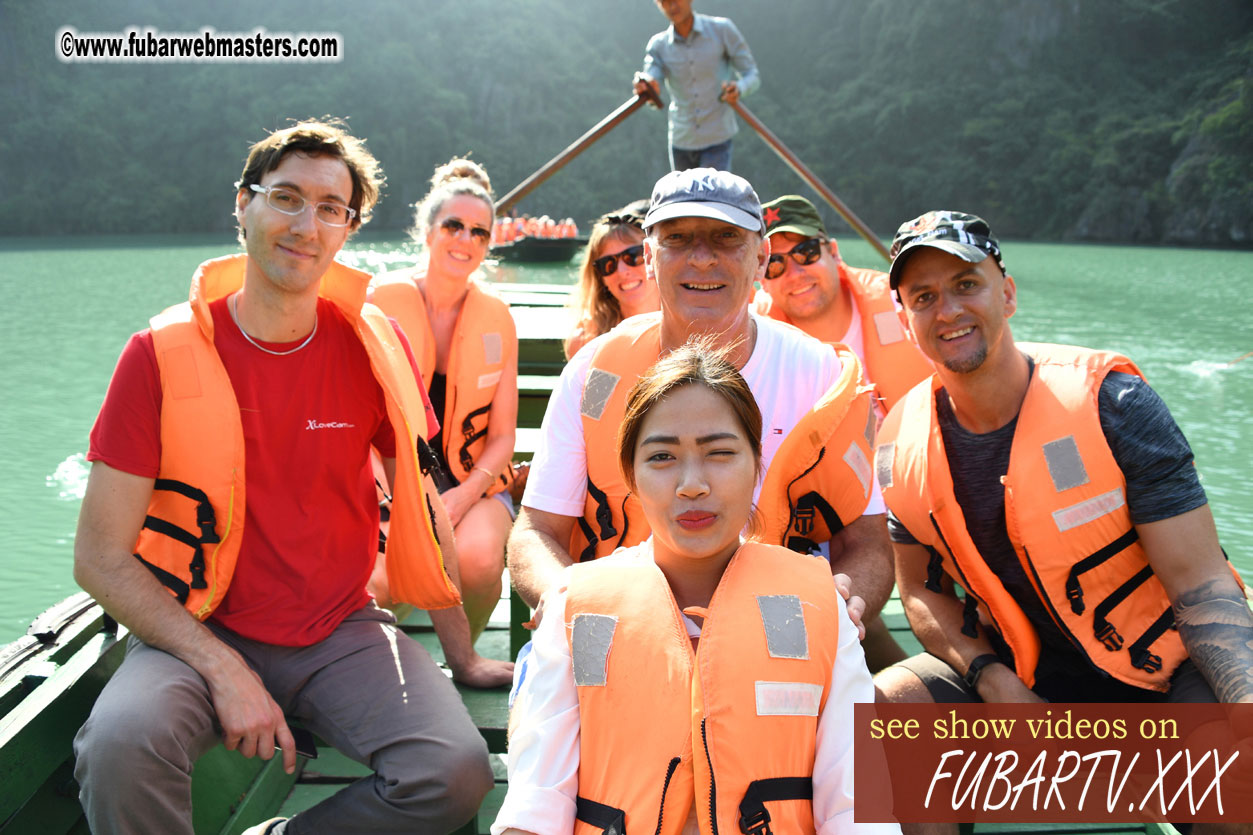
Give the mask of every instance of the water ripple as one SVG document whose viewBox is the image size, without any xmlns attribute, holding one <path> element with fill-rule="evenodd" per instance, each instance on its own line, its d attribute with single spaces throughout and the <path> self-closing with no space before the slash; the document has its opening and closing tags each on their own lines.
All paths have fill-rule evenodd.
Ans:
<svg viewBox="0 0 1253 835">
<path fill-rule="evenodd" d="M 90 467 L 84 454 L 80 452 L 69 456 L 59 464 L 54 472 L 46 477 L 46 483 L 48 487 L 57 488 L 59 498 L 67 501 L 80 502 L 84 496 Z"/>
</svg>

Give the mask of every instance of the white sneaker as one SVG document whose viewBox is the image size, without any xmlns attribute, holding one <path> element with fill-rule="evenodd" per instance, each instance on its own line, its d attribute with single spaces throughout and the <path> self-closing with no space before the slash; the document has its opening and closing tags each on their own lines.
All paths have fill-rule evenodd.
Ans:
<svg viewBox="0 0 1253 835">
<path fill-rule="evenodd" d="M 241 835 L 282 835 L 286 829 L 286 823 L 290 818 L 279 816 L 267 820 L 250 827 L 242 832 Z"/>
</svg>

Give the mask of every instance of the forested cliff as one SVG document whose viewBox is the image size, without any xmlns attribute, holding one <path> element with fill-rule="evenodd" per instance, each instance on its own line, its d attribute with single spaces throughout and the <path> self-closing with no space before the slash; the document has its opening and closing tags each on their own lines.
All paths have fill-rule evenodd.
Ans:
<svg viewBox="0 0 1253 835">
<path fill-rule="evenodd" d="M 8 235 L 229 231 L 232 184 L 249 143 L 293 116 L 343 115 L 381 160 L 390 180 L 374 226 L 404 228 L 434 166 L 455 154 L 473 153 L 503 193 L 626 99 L 647 38 L 667 23 L 651 2 L 592 0 L 365 0 L 359 3 L 289 0 L 208 4 L 186 0 L 80 3 L 0 0 L 0 223 Z M 1004 237 L 1253 246 L 1253 2 L 1240 0 L 696 0 L 696 11 L 734 18 L 756 54 L 763 86 L 745 103 L 883 237 L 901 221 L 933 207 L 982 213 Z M 56 33 L 67 25 L 84 34 L 148 26 L 166 32 L 329 32 L 341 35 L 343 56 L 337 63 L 63 63 L 56 58 Z M 521 210 L 586 219 L 642 195 L 665 170 L 665 116 L 647 108 L 634 115 L 523 202 Z M 763 199 L 808 188 L 745 126 L 736 140 L 734 168 L 755 183 Z"/>
</svg>

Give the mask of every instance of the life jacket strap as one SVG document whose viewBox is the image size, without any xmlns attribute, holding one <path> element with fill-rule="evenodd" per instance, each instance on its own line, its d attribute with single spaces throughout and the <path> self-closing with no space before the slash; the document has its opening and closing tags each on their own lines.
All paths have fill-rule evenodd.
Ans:
<svg viewBox="0 0 1253 835">
<path fill-rule="evenodd" d="M 1162 660 L 1160 656 L 1149 651 L 1149 647 L 1163 634 L 1170 628 L 1175 626 L 1173 610 L 1168 606 L 1154 622 L 1128 649 L 1132 665 L 1149 673 L 1156 673 L 1162 669 Z"/>
<path fill-rule="evenodd" d="M 978 612 L 977 608 L 978 602 L 972 593 L 967 589 L 964 601 L 963 614 L 963 625 L 961 629 L 962 634 L 972 638 L 978 637 Z"/>
<path fill-rule="evenodd" d="M 938 551 L 934 548 L 927 546 L 930 555 L 927 567 L 927 578 L 925 584 L 925 588 L 930 591 L 937 593 L 942 592 L 941 577 L 942 579 L 942 557 Z"/>
<path fill-rule="evenodd" d="M 473 422 L 475 418 L 486 415 L 490 409 L 490 403 L 467 414 L 461 425 L 462 442 L 458 455 L 463 468 L 468 471 L 473 469 L 474 461 L 467 448 L 481 438 L 486 437 L 487 429 L 486 423 L 481 430 L 476 430 Z"/>
<path fill-rule="evenodd" d="M 581 530 L 588 542 L 588 546 L 579 554 L 579 561 L 587 561 L 595 558 L 596 546 L 599 542 L 618 536 L 618 532 L 613 523 L 612 513 L 607 494 L 593 483 L 589 475 L 587 482 L 588 494 L 595 504 L 594 519 L 600 531 L 594 530 L 584 517 L 580 517 L 579 521 Z M 625 501 L 624 499 L 623 517 L 625 520 Z"/>
<path fill-rule="evenodd" d="M 743 835 L 773 835 L 769 825 L 771 818 L 765 806 L 766 802 L 797 799 L 812 800 L 813 788 L 811 777 L 784 777 L 756 780 L 750 783 L 739 806 L 740 815 L 739 826 Z"/>
<path fill-rule="evenodd" d="M 601 829 L 605 835 L 625 835 L 625 812 L 620 809 L 593 801 L 579 795 L 576 799 L 576 819 Z"/>
<path fill-rule="evenodd" d="M 1096 606 L 1093 613 L 1094 622 L 1093 626 L 1095 635 L 1109 651 L 1116 651 L 1123 646 L 1123 638 L 1105 617 L 1137 588 L 1149 579 L 1153 574 L 1152 568 L 1146 564 L 1142 569 L 1118 587 Z"/>
<path fill-rule="evenodd" d="M 816 513 L 821 515 L 832 537 L 845 526 L 829 502 L 815 490 L 803 495 L 793 502 L 789 493 L 789 520 L 786 539 L 786 547 L 798 553 L 816 554 L 820 553 L 819 544 L 809 536 L 813 531 L 813 520 Z"/>
<path fill-rule="evenodd" d="M 1082 614 L 1085 609 L 1082 589 L 1079 580 L 1080 575 L 1097 567 L 1132 545 L 1138 540 L 1138 534 L 1134 527 L 1115 540 L 1074 564 L 1069 573 L 1065 586 L 1066 594 L 1074 614 Z"/>
<path fill-rule="evenodd" d="M 205 575 L 206 568 L 203 550 L 200 539 L 194 534 L 161 518 L 148 515 L 145 519 L 143 527 L 173 539 L 193 549 L 193 556 L 189 563 L 189 572 L 191 576 L 190 588 L 203 589 L 208 587 Z"/>
<path fill-rule="evenodd" d="M 138 552 L 132 555 L 141 562 L 161 583 L 173 592 L 180 604 L 185 605 L 189 597 L 190 587 L 185 582 L 175 575 L 146 560 Z"/>
<path fill-rule="evenodd" d="M 221 541 L 216 533 L 216 521 L 214 509 L 205 492 L 184 482 L 173 479 L 157 478 L 154 483 L 154 490 L 162 490 L 179 493 L 197 503 L 197 525 L 200 530 L 200 542 L 206 544 L 215 544 Z"/>
</svg>

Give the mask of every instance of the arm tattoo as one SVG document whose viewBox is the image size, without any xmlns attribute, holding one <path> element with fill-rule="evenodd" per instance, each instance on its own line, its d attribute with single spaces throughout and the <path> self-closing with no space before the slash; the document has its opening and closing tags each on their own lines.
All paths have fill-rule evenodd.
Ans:
<svg viewBox="0 0 1253 835">
<path fill-rule="evenodd" d="M 1209 581 L 1179 594 L 1173 606 L 1177 627 L 1181 638 L 1193 661 L 1211 685 L 1220 702 L 1227 703 L 1253 700 L 1253 613 L 1238 588 L 1233 587 L 1228 578 Z"/>
</svg>

